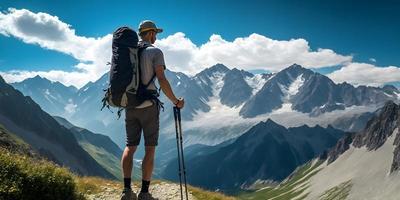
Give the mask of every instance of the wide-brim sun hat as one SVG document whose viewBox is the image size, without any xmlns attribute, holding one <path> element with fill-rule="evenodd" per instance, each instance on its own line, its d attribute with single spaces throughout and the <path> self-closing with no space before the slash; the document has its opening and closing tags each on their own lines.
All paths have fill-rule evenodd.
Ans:
<svg viewBox="0 0 400 200">
<path fill-rule="evenodd" d="M 156 32 L 156 33 L 160 33 L 164 31 L 163 30 L 162 28 L 158 28 L 154 22 L 150 20 L 146 20 L 142 21 L 139 25 L 139 29 L 138 27 L 139 33 L 140 33 L 152 30 Z"/>
</svg>

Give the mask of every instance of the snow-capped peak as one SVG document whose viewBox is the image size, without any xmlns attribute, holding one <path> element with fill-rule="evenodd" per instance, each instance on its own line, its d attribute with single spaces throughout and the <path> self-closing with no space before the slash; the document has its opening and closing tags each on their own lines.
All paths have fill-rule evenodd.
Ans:
<svg viewBox="0 0 400 200">
<path fill-rule="evenodd" d="M 260 91 L 263 86 L 273 77 L 273 75 L 265 79 L 263 74 L 257 74 L 252 77 L 245 77 L 245 80 L 250 87 L 253 88 L 252 93 L 252 95 L 254 95 L 259 91 Z"/>
<path fill-rule="evenodd" d="M 299 91 L 299 90 L 304 83 L 303 73 L 297 77 L 293 81 L 289 86 L 284 86 L 286 85 L 279 84 L 279 86 L 284 95 L 283 96 L 284 102 L 287 101 L 289 101 L 291 97 L 296 95 Z"/>
</svg>

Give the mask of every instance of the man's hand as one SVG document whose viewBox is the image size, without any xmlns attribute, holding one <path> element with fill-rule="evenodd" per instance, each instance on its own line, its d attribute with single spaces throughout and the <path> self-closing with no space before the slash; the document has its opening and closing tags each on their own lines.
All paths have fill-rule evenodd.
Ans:
<svg viewBox="0 0 400 200">
<path fill-rule="evenodd" d="M 179 98 L 176 104 L 175 105 L 177 108 L 182 109 L 184 106 L 184 99 L 183 98 Z"/>
</svg>

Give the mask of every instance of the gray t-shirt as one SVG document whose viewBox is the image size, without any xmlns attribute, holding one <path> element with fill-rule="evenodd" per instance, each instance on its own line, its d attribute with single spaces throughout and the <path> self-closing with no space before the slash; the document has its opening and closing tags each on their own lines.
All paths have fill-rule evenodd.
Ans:
<svg viewBox="0 0 400 200">
<path fill-rule="evenodd" d="M 161 65 L 165 68 L 165 64 L 164 57 L 162 52 L 159 48 L 155 47 L 149 43 L 147 42 L 141 41 L 141 43 L 148 45 L 149 45 L 147 48 L 142 51 L 140 59 L 141 75 L 143 84 L 147 84 L 151 79 L 153 76 L 155 72 L 155 67 Z M 154 82 L 149 85 L 148 89 L 156 89 L 154 81 L 155 79 L 152 81 Z"/>
<path fill-rule="evenodd" d="M 142 83 L 145 84 L 149 83 L 149 82 L 155 73 L 155 68 L 160 65 L 164 66 L 164 70 L 165 68 L 165 64 L 164 57 L 162 52 L 159 48 L 155 47 L 149 43 L 144 41 L 140 41 L 141 45 L 142 44 L 148 45 L 148 47 L 142 51 L 140 59 L 140 64 Z M 151 101 L 147 101 L 136 107 L 137 108 L 142 108 L 147 107 L 152 105 Z M 147 89 L 154 90 L 156 90 L 155 82 L 156 78 L 154 78 L 152 83 L 150 83 Z"/>
</svg>

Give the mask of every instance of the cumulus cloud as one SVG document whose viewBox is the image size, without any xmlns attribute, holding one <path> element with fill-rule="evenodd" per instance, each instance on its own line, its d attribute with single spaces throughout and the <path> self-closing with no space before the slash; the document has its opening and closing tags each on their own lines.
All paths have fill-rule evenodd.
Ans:
<svg viewBox="0 0 400 200">
<path fill-rule="evenodd" d="M 26 78 L 32 77 L 36 75 L 41 75 L 53 81 L 59 81 L 65 84 L 80 87 L 89 81 L 95 81 L 106 72 L 107 68 L 106 63 L 111 59 L 111 42 L 112 36 L 109 34 L 103 37 L 98 38 L 77 36 L 74 29 L 70 25 L 63 22 L 56 16 L 52 16 L 46 13 L 34 13 L 28 10 L 24 9 L 19 10 L 11 8 L 5 13 L 0 13 L 0 34 L 7 36 L 12 36 L 22 40 L 25 43 L 38 45 L 43 48 L 58 51 L 72 56 L 80 62 L 77 66 L 73 66 L 73 72 L 67 72 L 58 70 L 46 71 L 13 71 L 1 73 L 5 78 L 9 82 Z"/>
<path fill-rule="evenodd" d="M 235 67 L 246 70 L 253 69 L 263 69 L 275 72 L 283 69 L 294 63 L 300 64 L 309 68 L 317 68 L 340 65 L 351 62 L 353 56 L 346 56 L 338 54 L 329 49 L 319 49 L 313 51 L 306 40 L 302 39 L 280 40 L 274 40 L 259 34 L 254 33 L 247 37 L 237 38 L 232 41 L 228 41 L 222 38 L 222 36 L 213 34 L 205 44 L 198 46 L 193 43 L 184 33 L 179 32 L 157 41 L 156 45 L 160 47 L 164 52 L 167 63 L 172 70 L 181 71 L 191 74 L 196 73 L 205 68 L 218 63 L 222 63 L 230 67 Z"/>
<path fill-rule="evenodd" d="M 400 68 L 395 66 L 379 67 L 371 64 L 363 63 L 351 63 L 346 65 L 340 69 L 329 74 L 327 76 L 337 83 L 346 82 L 356 85 L 382 86 L 386 83 L 391 82 L 400 82 Z"/>
</svg>

